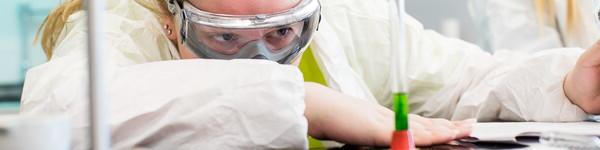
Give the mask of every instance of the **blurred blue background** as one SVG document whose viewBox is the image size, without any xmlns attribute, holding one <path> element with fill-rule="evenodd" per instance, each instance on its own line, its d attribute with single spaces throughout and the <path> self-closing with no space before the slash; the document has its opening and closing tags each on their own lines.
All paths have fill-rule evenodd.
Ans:
<svg viewBox="0 0 600 150">
<path fill-rule="evenodd" d="M 11 107 L 17 107 L 26 70 L 31 67 L 42 63 L 46 61 L 45 55 L 38 43 L 34 44 L 33 40 L 40 25 L 52 8 L 59 4 L 60 0 L 2 0 L 0 3 L 0 11 L 1 9 L 0 18 L 4 19 L 0 25 L 0 108 Z"/>
</svg>

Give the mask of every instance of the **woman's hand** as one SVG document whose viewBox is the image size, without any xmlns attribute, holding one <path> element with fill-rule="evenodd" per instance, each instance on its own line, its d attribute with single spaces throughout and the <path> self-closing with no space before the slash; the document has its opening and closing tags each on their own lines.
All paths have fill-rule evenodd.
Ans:
<svg viewBox="0 0 600 150">
<path fill-rule="evenodd" d="M 473 125 L 476 123 L 476 119 L 470 119 L 462 121 L 451 121 L 444 119 L 436 119 L 426 118 L 416 115 L 410 115 L 409 127 L 414 139 L 416 146 L 428 146 L 436 144 L 441 144 L 449 142 L 453 140 L 463 138 L 469 136 L 472 130 Z"/>
<path fill-rule="evenodd" d="M 575 67 L 570 72 L 567 76 L 564 83 L 564 90 L 567 97 L 575 104 L 582 108 L 585 112 L 593 114 L 600 114 L 600 41 L 599 41 L 581 55 Z"/>
</svg>

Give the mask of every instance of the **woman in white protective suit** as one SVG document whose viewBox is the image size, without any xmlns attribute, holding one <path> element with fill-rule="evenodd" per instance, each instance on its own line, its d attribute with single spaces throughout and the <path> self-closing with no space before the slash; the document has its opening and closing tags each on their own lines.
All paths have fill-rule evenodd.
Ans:
<svg viewBox="0 0 600 150">
<path fill-rule="evenodd" d="M 597 99 L 599 77 L 596 66 L 600 63 L 600 47 L 591 48 L 576 62 L 581 50 L 558 50 L 529 55 L 505 54 L 492 56 L 474 45 L 458 40 L 446 38 L 434 32 L 423 29 L 419 22 L 410 18 L 404 23 L 407 27 L 406 40 L 409 58 L 402 58 L 408 65 L 408 83 L 390 83 L 388 79 L 392 48 L 389 35 L 395 33 L 397 20 L 390 19 L 390 3 L 386 0 L 322 0 L 322 21 L 309 48 L 322 79 L 329 87 L 354 98 L 343 96 L 353 103 L 343 103 L 318 92 L 337 93 L 315 84 L 298 84 L 300 74 L 287 66 L 273 65 L 263 61 L 240 60 L 232 61 L 206 60 L 190 60 L 157 63 L 156 61 L 198 57 L 217 58 L 225 54 L 245 55 L 239 58 L 264 58 L 281 62 L 278 56 L 261 50 L 279 47 L 265 39 L 254 42 L 240 42 L 252 45 L 229 49 L 221 49 L 201 38 L 226 29 L 240 34 L 221 34 L 211 39 L 219 41 L 239 41 L 267 32 L 242 32 L 232 26 L 213 28 L 195 15 L 182 15 L 180 13 L 201 8 L 236 8 L 233 1 L 223 0 L 197 4 L 193 1 L 175 1 L 169 5 L 160 0 L 148 3 L 160 17 L 159 22 L 152 18 L 147 10 L 123 9 L 140 6 L 128 1 L 113 1 L 110 6 L 108 28 L 113 30 L 107 36 L 112 57 L 111 104 L 110 108 L 114 147 L 146 146 L 151 147 L 209 145 L 245 146 L 250 145 L 278 148 L 286 146 L 303 146 L 306 139 L 299 136 L 302 126 L 302 97 L 306 88 L 306 117 L 309 123 L 309 134 L 319 137 L 337 138 L 330 135 L 320 136 L 317 131 L 320 120 L 331 124 L 321 132 L 350 131 L 352 126 L 334 126 L 347 120 L 350 124 L 378 122 L 376 118 L 370 121 L 355 121 L 366 116 L 385 116 L 386 110 L 369 105 L 373 99 L 386 106 L 390 106 L 390 84 L 409 85 L 412 112 L 425 116 L 446 118 L 455 120 L 473 118 L 485 120 L 542 121 L 580 121 L 589 113 L 598 113 L 600 105 Z M 50 61 L 29 71 L 22 101 L 22 112 L 26 114 L 65 112 L 77 121 L 74 126 L 84 128 L 81 99 L 86 99 L 82 92 L 72 92 L 84 88 L 85 58 L 81 12 L 73 13 L 74 9 L 59 9 L 67 23 L 61 32 L 44 29 L 56 37 L 48 39 Z M 457 132 L 454 125 L 443 125 L 439 122 L 413 116 L 411 127 L 417 143 L 431 137 L 419 138 L 419 127 L 441 127 L 443 131 Z M 299 31 L 300 27 L 289 24 L 272 36 L 279 36 L 291 31 Z M 208 137 L 239 133 L 240 138 L 210 138 Z M 237 50 L 256 51 L 267 55 L 240 54 Z M 241 14 L 246 11 L 266 11 L 259 9 L 243 9 L 232 13 Z M 253 95 L 265 97 L 247 101 L 239 100 L 240 95 L 251 100 Z M 373 140 L 368 135 L 354 142 Z M 49 22 L 45 28 L 64 25 Z M 242 124 L 224 124 L 233 120 Z M 296 50 L 287 45 L 282 50 Z M 337 140 L 348 142 L 342 135 Z M 265 112 L 273 116 L 265 120 Z M 209 12 L 223 12 L 223 9 L 216 9 Z M 287 101 L 266 101 L 283 98 Z M 320 114 L 320 110 L 335 110 Z M 345 109 L 348 113 L 333 113 Z M 323 101 L 319 96 L 330 98 Z M 270 123 L 281 123 L 266 127 Z M 267 4 L 257 3 L 249 6 Z M 254 18 L 268 17 L 259 15 Z M 299 42 L 294 38 L 291 43 Z"/>
<path fill-rule="evenodd" d="M 470 3 L 478 3 L 475 5 L 476 10 L 472 12 L 475 17 L 486 23 L 483 27 L 490 31 L 489 38 L 492 50 L 506 50 L 526 52 L 532 52 L 554 48 L 571 47 L 579 47 L 586 48 L 592 46 L 600 37 L 600 28 L 598 25 L 598 13 L 600 1 L 596 0 L 485 0 L 483 1 L 473 1 Z"/>
<path fill-rule="evenodd" d="M 160 149 L 189 148 L 224 149 L 298 149 L 306 147 L 306 134 L 322 139 L 330 139 L 350 144 L 387 146 L 391 137 L 393 119 L 391 110 L 378 105 L 367 90 L 356 89 L 362 83 L 345 61 L 334 60 L 336 64 L 327 66 L 348 74 L 339 78 L 335 85 L 350 96 L 345 95 L 318 84 L 302 82 L 302 74 L 294 67 L 278 64 L 273 61 L 285 64 L 292 63 L 308 44 L 318 24 L 320 7 L 316 0 L 293 1 L 285 0 L 251 1 L 214 0 L 165 1 L 161 0 L 135 1 L 125 1 L 115 0 L 108 3 L 106 46 L 110 55 L 109 68 L 109 114 L 114 149 L 141 147 Z M 86 145 L 81 132 L 88 127 L 86 120 L 85 93 L 86 77 L 85 38 L 85 14 L 80 10 L 81 0 L 72 0 L 60 6 L 48 17 L 42 30 L 42 44 L 50 61 L 32 69 L 28 73 L 21 106 L 21 114 L 36 114 L 59 113 L 69 115 L 76 130 L 74 148 L 83 149 Z M 411 128 L 417 145 L 429 145 L 463 137 L 469 134 L 472 120 L 451 122 L 444 119 L 430 119 L 412 115 Z M 330 26 L 324 23 L 316 35 L 327 43 L 325 36 L 335 36 Z M 218 24 L 202 23 L 202 19 L 216 17 L 208 12 L 227 14 Z M 274 12 L 284 12 L 263 18 L 248 18 L 240 15 L 253 15 Z M 271 61 L 249 60 L 221 60 L 235 58 L 263 58 Z M 244 21 L 264 21 L 253 25 Z M 172 61 L 181 58 L 189 60 Z"/>
</svg>

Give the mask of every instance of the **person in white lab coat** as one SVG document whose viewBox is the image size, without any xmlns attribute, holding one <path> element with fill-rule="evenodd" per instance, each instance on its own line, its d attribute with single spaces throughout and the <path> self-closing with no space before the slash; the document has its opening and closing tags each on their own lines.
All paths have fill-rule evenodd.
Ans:
<svg viewBox="0 0 600 150">
<path fill-rule="evenodd" d="M 397 36 L 397 18 L 389 12 L 395 12 L 389 0 L 344 0 L 322 0 L 322 21 L 310 46 L 318 67 L 329 87 L 348 95 L 365 100 L 376 100 L 384 106 L 390 106 L 390 84 L 409 85 L 410 112 L 429 117 L 438 117 L 455 120 L 474 118 L 484 121 L 502 120 L 517 121 L 581 121 L 589 113 L 600 113 L 597 95 L 599 76 L 593 72 L 599 70 L 593 66 L 600 64 L 600 47 L 592 47 L 580 57 L 582 49 L 561 49 L 532 54 L 512 53 L 508 52 L 491 55 L 470 43 L 444 37 L 434 32 L 424 29 L 420 23 L 407 15 L 405 39 L 407 52 L 406 58 L 400 58 L 408 65 L 407 72 L 400 74 L 408 77 L 408 82 L 390 83 L 389 74 L 392 46 L 390 37 Z M 226 76 L 211 72 L 211 70 L 228 70 L 223 61 L 201 61 L 196 64 L 189 61 L 135 65 L 155 61 L 177 59 L 182 49 L 178 49 L 169 41 L 176 40 L 179 31 L 175 24 L 163 19 L 149 19 L 148 11 L 135 11 L 123 8 L 136 7 L 137 4 L 117 1 L 110 10 L 112 14 L 108 28 L 113 29 L 108 36 L 112 58 L 111 65 L 134 73 L 115 75 L 112 97 L 117 101 L 111 108 L 112 116 L 120 116 L 113 124 L 116 129 L 114 136 L 118 145 L 135 146 L 162 146 L 181 142 L 189 144 L 191 139 L 202 139 L 198 134 L 192 134 L 194 138 L 183 135 L 169 136 L 168 129 L 191 129 L 173 127 L 173 122 L 165 121 L 166 126 L 140 126 L 141 122 L 148 120 L 147 114 L 162 116 L 179 103 L 149 103 L 146 109 L 130 109 L 140 105 L 135 101 L 180 100 L 182 94 L 190 98 L 195 98 L 184 94 L 200 83 L 183 80 L 192 77 L 200 79 L 232 78 L 236 85 L 244 85 L 260 81 L 269 83 L 266 77 L 275 78 L 278 82 L 255 87 L 256 92 L 281 86 L 291 90 L 277 90 L 292 95 L 302 89 L 297 83 L 299 77 L 293 69 L 282 69 L 277 66 L 268 65 L 252 80 L 242 83 L 238 77 L 230 74 L 254 75 L 249 72 L 251 65 L 241 65 L 252 61 L 242 63 Z M 84 109 L 75 101 L 84 97 L 70 91 L 84 80 L 74 78 L 85 69 L 73 67 L 84 63 L 82 40 L 83 34 L 81 13 L 70 15 L 64 31 L 56 37 L 51 61 L 29 71 L 23 98 L 23 113 L 65 112 L 76 115 L 76 109 Z M 267 140 L 262 139 L 253 141 L 271 141 L 272 145 L 282 144 L 274 141 L 302 141 L 300 137 L 282 139 L 278 131 Z M 208 80 L 204 87 L 216 87 L 212 93 L 231 87 Z M 293 105 L 280 104 L 289 108 L 272 107 L 277 110 L 298 110 L 288 107 L 299 105 L 295 100 Z M 140 92 L 131 87 L 141 88 L 138 84 L 142 85 L 144 93 L 153 96 L 137 97 Z M 291 116 L 289 122 L 297 122 L 299 113 L 283 113 Z M 128 129 L 134 129 L 141 134 L 127 134 Z M 202 73 L 188 69 L 195 67 L 202 68 Z M 249 135 L 259 135 L 267 132 L 253 132 Z M 210 97 L 195 97 L 203 99 L 210 102 Z M 269 95 L 274 98 L 285 94 Z M 235 103 L 241 106 L 249 105 L 245 103 Z M 197 125 L 190 122 L 181 125 Z M 167 12 L 155 11 L 161 15 Z M 310 105 L 307 100 L 307 114 Z M 155 108 L 165 108 L 158 112 Z M 173 111 L 181 114 L 186 111 Z M 212 122 L 221 122 L 213 118 Z M 420 134 L 415 133 L 417 140 Z M 283 114 L 280 119 L 287 118 Z M 170 36 L 164 37 L 163 32 Z M 133 94 L 128 94 L 128 88 Z M 242 111 L 252 114 L 252 111 Z M 169 116 L 162 118 L 177 118 Z M 150 1 L 160 3 L 164 1 Z M 149 76 L 154 74 L 162 76 Z M 203 106 L 198 104 L 190 106 Z"/>
<path fill-rule="evenodd" d="M 474 5 L 477 9 L 471 13 L 482 21 L 485 21 L 487 25 L 483 27 L 490 31 L 489 38 L 492 50 L 496 51 L 505 50 L 528 52 L 532 52 L 554 48 L 571 47 L 577 47 L 586 48 L 592 46 L 600 37 L 600 27 L 597 21 L 600 1 L 596 0 L 484 0 L 470 3 L 478 3 L 478 5 Z"/>
<path fill-rule="evenodd" d="M 205 60 L 165 61 L 183 58 L 196 58 L 195 53 L 171 42 L 179 40 L 173 16 L 164 16 L 170 20 L 158 20 L 151 10 L 160 15 L 165 13 L 164 1 L 148 1 L 149 8 L 156 2 L 161 8 L 147 10 L 134 1 L 109 1 L 106 28 L 107 50 L 111 57 L 109 63 L 109 112 L 114 149 L 124 149 L 139 147 L 162 149 L 203 147 L 209 149 L 235 148 L 246 149 L 287 149 L 306 148 L 306 133 L 319 138 L 327 138 L 352 144 L 385 145 L 389 142 L 393 124 L 391 111 L 376 104 L 369 91 L 343 58 L 343 51 L 315 52 L 319 61 L 325 60 L 328 68 L 336 71 L 334 79 L 328 85 L 348 95 L 341 94 L 319 84 L 303 83 L 299 71 L 293 67 L 255 60 Z M 80 9 L 81 1 L 76 0 L 65 3 L 55 10 L 44 26 L 42 42 L 49 58 L 48 62 L 29 70 L 22 98 L 21 114 L 34 114 L 61 113 L 69 116 L 78 132 L 89 127 L 86 121 L 85 85 L 86 69 L 85 44 L 85 14 Z M 417 145 L 428 145 L 443 142 L 468 135 L 472 120 L 452 122 L 444 119 L 430 119 L 411 115 L 411 128 Z M 323 39 L 321 46 L 335 50 L 336 45 L 326 45 L 328 36 L 335 36 L 330 26 L 323 22 L 317 37 Z M 76 133 L 74 149 L 84 149 L 87 145 L 82 133 Z M 216 1 L 212 4 L 228 3 L 232 1 Z M 282 2 L 265 4 L 272 6 Z M 248 7 L 253 5 L 240 5 L 237 7 Z M 196 4 L 200 1 L 189 1 Z"/>
</svg>

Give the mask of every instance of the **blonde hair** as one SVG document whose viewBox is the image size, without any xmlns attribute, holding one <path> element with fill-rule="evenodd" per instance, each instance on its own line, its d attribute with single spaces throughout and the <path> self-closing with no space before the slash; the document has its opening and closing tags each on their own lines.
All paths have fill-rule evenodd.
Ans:
<svg viewBox="0 0 600 150">
<path fill-rule="evenodd" d="M 61 33 L 70 15 L 78 11 L 82 10 L 83 0 L 65 0 L 49 14 L 43 22 L 37 33 L 36 37 L 35 42 L 39 39 L 41 43 L 41 46 L 45 53 L 48 60 L 50 60 L 53 53 L 54 48 Z M 166 2 L 163 0 L 134 0 L 139 4 L 146 8 L 158 16 L 164 15 L 168 15 L 167 6 Z"/>
<path fill-rule="evenodd" d="M 46 55 L 47 59 L 51 58 L 53 50 L 58 38 L 66 23 L 69 16 L 74 13 L 82 9 L 82 0 L 67 0 L 53 10 L 46 18 L 39 29 L 35 41 L 37 41 L 41 36 L 41 45 Z"/>
<path fill-rule="evenodd" d="M 558 28 L 556 21 L 556 8 L 554 0 L 534 0 L 534 4 L 535 6 L 537 19 L 540 25 L 546 25 Z M 566 35 L 568 36 L 572 36 L 576 35 L 579 30 L 581 23 L 581 17 L 579 9 L 580 8 L 578 0 L 567 0 L 566 30 L 567 28 Z"/>
</svg>

